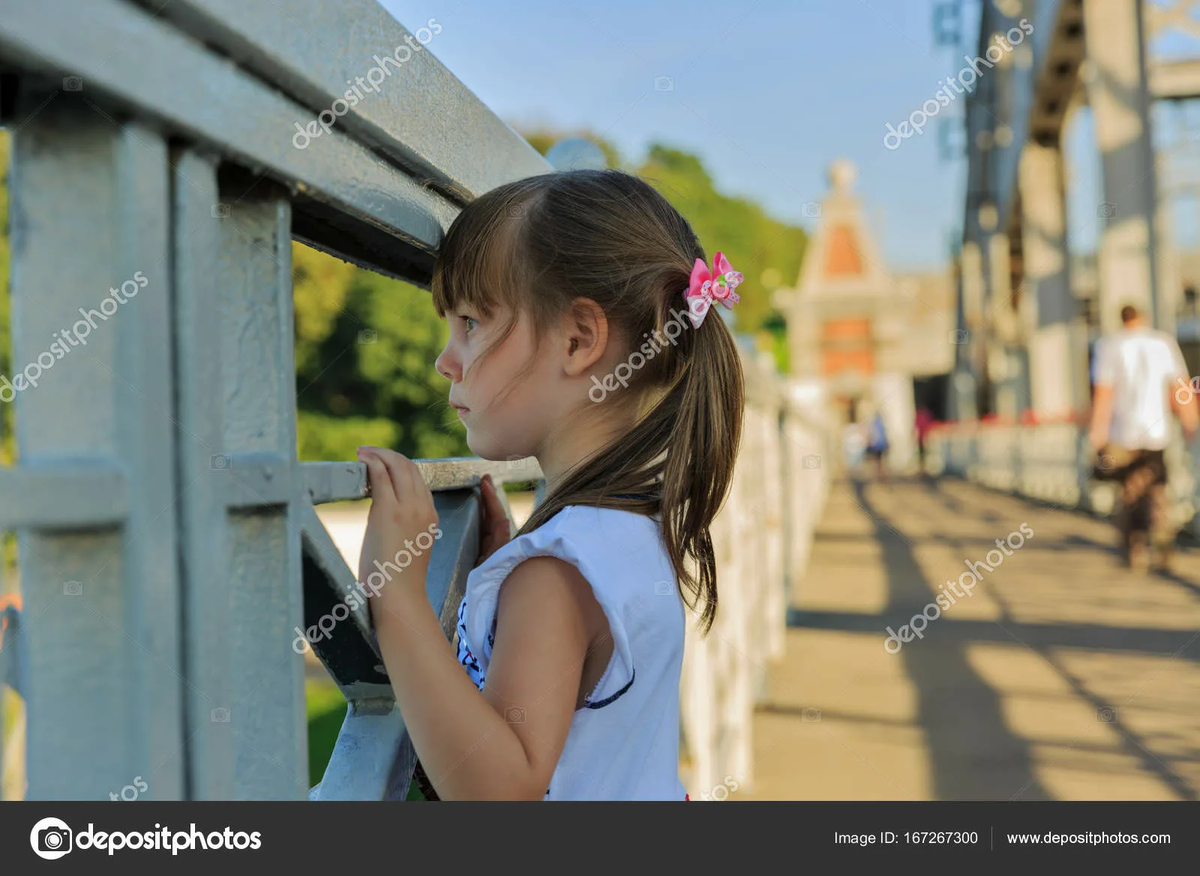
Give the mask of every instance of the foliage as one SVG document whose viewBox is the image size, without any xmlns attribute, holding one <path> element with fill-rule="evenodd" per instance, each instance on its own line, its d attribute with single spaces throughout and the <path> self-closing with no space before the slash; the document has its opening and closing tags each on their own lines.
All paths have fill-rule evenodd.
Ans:
<svg viewBox="0 0 1200 876">
<path fill-rule="evenodd" d="M 332 682 L 323 683 L 308 679 L 306 683 L 306 715 L 308 727 L 309 788 L 320 782 L 332 753 L 347 711 L 347 704 L 341 692 Z"/>
<path fill-rule="evenodd" d="M 299 451 L 301 459 L 354 459 L 356 447 L 365 443 L 394 448 L 411 456 L 423 458 L 470 455 L 461 425 L 447 401 L 449 382 L 436 373 L 433 362 L 445 344 L 449 327 L 437 317 L 427 290 L 367 272 L 296 243 L 293 247 L 293 274 L 296 290 L 296 350 Z"/>
<path fill-rule="evenodd" d="M 727 196 L 717 191 L 710 177 L 697 156 L 656 144 L 638 173 L 657 188 L 690 221 L 711 261 L 718 248 L 727 256 L 734 267 L 745 275 L 745 281 L 738 291 L 742 299 L 732 312 L 737 330 L 752 333 L 764 328 L 772 313 L 769 288 L 763 282 L 764 277 L 796 278 L 807 240 L 801 228 L 786 225 L 771 218 L 757 205 L 746 199 Z"/>
<path fill-rule="evenodd" d="M 557 142 L 568 137 L 582 137 L 595 143 L 601 150 L 606 157 L 607 167 L 631 170 L 625 165 L 617 148 L 609 141 L 602 137 L 586 131 L 559 131 L 547 129 L 525 130 L 520 135 L 543 156 L 547 155 L 551 147 Z"/>
</svg>

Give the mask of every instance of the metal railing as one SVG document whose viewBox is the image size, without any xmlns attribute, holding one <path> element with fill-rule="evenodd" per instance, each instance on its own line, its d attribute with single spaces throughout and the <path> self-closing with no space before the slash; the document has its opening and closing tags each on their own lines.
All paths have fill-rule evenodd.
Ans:
<svg viewBox="0 0 1200 876">
<path fill-rule="evenodd" d="M 776 374 L 769 356 L 742 356 L 747 392 L 743 436 L 730 495 L 711 527 L 718 569 L 719 612 L 709 636 L 701 638 L 693 625 L 688 627 L 681 695 L 681 722 L 686 760 L 691 764 L 686 781 L 694 799 L 723 799 L 726 777 L 731 777 L 743 793 L 754 793 L 756 769 L 770 770 L 770 763 L 757 763 L 754 757 L 752 723 L 755 708 L 769 698 L 769 665 L 784 655 L 788 601 L 805 577 L 815 528 L 828 495 L 830 465 L 825 395 L 804 393 Z"/>
<path fill-rule="evenodd" d="M 365 495 L 364 468 L 359 464 L 297 462 L 291 244 L 293 238 L 371 270 L 426 287 L 446 227 L 468 201 L 498 184 L 554 169 L 425 50 L 424 27 L 410 34 L 371 0 L 175 1 L 169 4 L 115 0 L 0 0 L 1 111 L 12 136 L 13 362 L 40 363 L 66 321 L 89 324 L 87 343 L 65 349 L 69 359 L 14 395 L 19 466 L 0 470 L 0 528 L 17 530 L 22 611 L 7 611 L 0 675 L 24 697 L 28 799 L 101 799 L 143 777 L 146 799 L 403 799 L 414 759 L 363 605 L 314 648 L 350 705 L 323 782 L 308 788 L 304 661 L 290 646 L 296 635 L 338 604 L 356 582 L 312 506 Z M 739 769 L 749 781 L 749 715 L 762 689 L 766 661 L 782 651 L 786 573 L 798 574 L 818 506 L 795 495 L 806 484 L 819 494 L 822 471 L 799 462 L 815 452 L 817 431 L 791 415 L 782 380 L 751 362 L 753 400 L 735 494 L 718 524 L 724 586 L 722 627 L 702 645 L 692 641 L 685 675 L 683 728 L 699 786 Z M 499 481 L 540 478 L 536 465 L 424 459 L 444 533 L 432 552 L 428 592 L 448 635 L 478 541 L 478 479 L 487 470 Z M 351 107 L 346 85 L 383 68 L 387 79 Z"/>
<path fill-rule="evenodd" d="M 1117 491 L 1112 481 L 1100 481 L 1091 476 L 1098 457 L 1088 443 L 1086 426 L 1074 421 L 1031 424 L 969 422 L 941 425 L 930 434 L 930 472 L 956 475 L 991 488 L 1065 508 L 1081 510 L 1108 517 L 1116 507 Z M 1189 448 L 1176 421 L 1172 421 L 1166 460 L 1169 474 L 1168 493 L 1176 522 L 1200 537 L 1200 493 L 1198 489 L 1196 449 Z"/>
</svg>

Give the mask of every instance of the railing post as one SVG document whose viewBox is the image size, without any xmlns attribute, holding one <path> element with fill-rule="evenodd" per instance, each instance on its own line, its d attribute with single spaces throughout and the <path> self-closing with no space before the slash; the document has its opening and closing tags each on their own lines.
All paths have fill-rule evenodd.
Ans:
<svg viewBox="0 0 1200 876">
<path fill-rule="evenodd" d="M 38 381 L 15 396 L 19 475 L 29 482 L 27 509 L 12 479 L 0 506 L 18 514 L 32 509 L 34 519 L 17 524 L 23 601 L 21 649 L 26 665 L 28 799 L 104 799 L 142 776 L 150 798 L 178 798 L 183 790 L 182 678 L 173 463 L 167 148 L 160 135 L 136 123 L 115 121 L 76 95 L 24 94 L 13 134 L 12 213 L 13 370 L 39 365 Z M 71 491 L 47 495 L 51 483 Z"/>
<path fill-rule="evenodd" d="M 177 429 L 187 677 L 188 795 L 191 799 L 303 799 L 307 792 L 307 739 L 303 662 L 291 648 L 295 628 L 303 623 L 300 515 L 306 495 L 296 452 L 290 204 L 274 185 L 221 174 L 213 161 L 187 149 L 177 157 L 174 176 L 175 210 L 173 217 L 177 300 L 174 328 L 177 337 L 179 384 Z"/>
</svg>

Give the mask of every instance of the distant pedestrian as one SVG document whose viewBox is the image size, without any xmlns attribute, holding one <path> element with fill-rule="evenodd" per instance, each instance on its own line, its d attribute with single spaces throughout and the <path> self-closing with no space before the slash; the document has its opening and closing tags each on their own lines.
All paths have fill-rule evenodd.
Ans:
<svg viewBox="0 0 1200 876">
<path fill-rule="evenodd" d="M 887 483 L 888 477 L 886 466 L 886 455 L 889 448 L 889 444 L 886 429 L 881 413 L 876 411 L 871 420 L 868 431 L 867 454 L 874 462 L 877 479 Z"/>
<path fill-rule="evenodd" d="M 1141 566 L 1147 548 L 1154 547 L 1153 568 L 1167 572 L 1176 532 L 1171 516 L 1166 487 L 1168 481 L 1164 453 L 1169 441 L 1170 413 L 1179 417 L 1187 438 L 1194 434 L 1198 426 L 1197 406 L 1179 345 L 1171 335 L 1147 326 L 1135 306 L 1125 306 L 1121 313 L 1123 328 L 1100 339 L 1096 348 L 1090 442 L 1099 454 L 1098 468 L 1120 484 L 1120 506 L 1117 517 L 1123 563 L 1128 567 Z"/>
<path fill-rule="evenodd" d="M 927 441 L 929 433 L 935 421 L 933 414 L 923 405 L 916 410 L 915 421 L 915 427 L 917 434 L 919 465 L 919 472 L 922 477 L 927 476 L 926 469 Z"/>
</svg>

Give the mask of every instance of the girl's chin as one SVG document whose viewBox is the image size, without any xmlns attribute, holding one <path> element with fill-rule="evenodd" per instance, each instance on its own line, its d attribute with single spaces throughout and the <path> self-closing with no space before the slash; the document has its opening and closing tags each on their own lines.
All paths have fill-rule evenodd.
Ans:
<svg viewBox="0 0 1200 876">
<path fill-rule="evenodd" d="M 467 432 L 467 445 L 472 454 L 486 461 L 497 462 L 510 461 L 519 458 L 491 444 L 484 444 L 476 441 L 469 426 Z"/>
<path fill-rule="evenodd" d="M 466 442 L 468 447 L 472 454 L 485 460 L 495 460 L 494 448 L 487 444 L 485 441 L 475 434 L 469 424 L 466 428 Z"/>
</svg>

